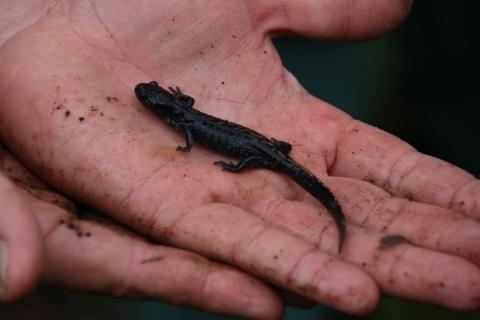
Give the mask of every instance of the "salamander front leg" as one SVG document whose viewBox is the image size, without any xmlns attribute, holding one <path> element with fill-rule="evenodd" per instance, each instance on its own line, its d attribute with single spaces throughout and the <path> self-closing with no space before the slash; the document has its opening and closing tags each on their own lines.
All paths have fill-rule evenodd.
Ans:
<svg viewBox="0 0 480 320">
<path fill-rule="evenodd" d="M 184 130 L 186 134 L 186 143 L 187 143 L 186 147 L 184 147 L 178 146 L 176 150 L 179 151 L 188 152 L 192 149 L 194 141 L 193 135 L 192 134 L 189 128 L 185 126 Z"/>
<path fill-rule="evenodd" d="M 223 169 L 231 172 L 238 172 L 242 170 L 248 168 L 257 167 L 261 166 L 258 164 L 262 163 L 262 158 L 258 156 L 251 156 L 243 159 L 237 164 L 236 165 L 231 162 L 227 163 L 223 161 L 217 161 L 213 164 L 218 165 L 222 165 Z"/>
<path fill-rule="evenodd" d="M 178 86 L 177 85 L 176 90 L 171 87 L 169 87 L 169 88 L 176 97 L 181 101 L 185 103 L 187 107 L 193 107 L 194 102 L 195 102 L 194 98 L 191 97 L 183 94 Z"/>
</svg>

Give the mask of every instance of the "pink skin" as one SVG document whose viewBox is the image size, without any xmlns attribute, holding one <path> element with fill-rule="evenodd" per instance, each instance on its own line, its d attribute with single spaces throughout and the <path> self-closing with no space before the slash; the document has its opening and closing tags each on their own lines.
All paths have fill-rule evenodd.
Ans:
<svg viewBox="0 0 480 320">
<path fill-rule="evenodd" d="M 145 239 L 93 212 L 87 212 L 92 219 L 78 220 L 72 212 L 75 204 L 58 194 L 33 175 L 5 148 L 0 155 L 3 170 L 12 180 L 16 181 L 17 187 L 0 173 L 0 197 L 6 210 L 1 211 L 1 217 L 9 226 L 1 229 L 2 238 L 7 239 L 9 249 L 8 275 L 2 298 L 4 302 L 15 301 L 25 295 L 35 283 L 38 276 L 43 284 L 59 286 L 69 289 L 136 299 L 147 299 L 200 308 L 210 312 L 233 315 L 242 315 L 249 318 L 275 318 L 281 315 L 281 301 L 271 288 L 257 279 L 233 268 L 210 261 L 196 254 L 177 249 L 147 243 Z"/>
<path fill-rule="evenodd" d="M 45 3 L 30 10 L 8 8 L 0 12 L 22 12 L 0 27 L 5 38 L 0 46 L 0 104 L 0 138 L 44 182 L 158 242 L 187 251 L 148 245 L 136 238 L 122 239 L 108 228 L 82 221 L 77 224 L 99 236 L 86 239 L 59 222 L 67 216 L 66 212 L 44 214 L 48 209 L 17 208 L 39 224 L 15 222 L 19 229 L 36 230 L 33 239 L 43 239 L 43 249 L 25 242 L 34 262 L 43 259 L 40 281 L 78 290 L 153 299 L 203 308 L 209 311 L 256 318 L 280 318 L 283 311 L 279 296 L 266 285 L 271 284 L 306 298 L 358 316 L 374 310 L 380 292 L 409 300 L 434 303 L 465 311 L 480 307 L 480 275 L 478 254 L 480 225 L 471 218 L 479 218 L 480 184 L 471 175 L 444 162 L 421 154 L 395 137 L 357 121 L 337 109 L 309 95 L 282 66 L 270 36 L 287 33 L 332 40 L 358 40 L 378 37 L 396 28 L 408 14 L 411 1 L 324 1 L 256 2 L 116 1 Z M 136 83 L 157 80 L 161 86 L 179 86 L 185 94 L 195 97 L 197 109 L 246 126 L 264 134 L 293 144 L 292 156 L 330 186 L 344 208 L 348 222 L 346 240 L 341 257 L 336 254 L 338 235 L 331 217 L 319 203 L 283 175 L 258 168 L 237 174 L 222 171 L 212 163 L 226 158 L 197 144 L 189 154 L 174 150 L 186 140 L 139 104 L 132 91 Z M 8 267 L 3 301 L 23 296 L 34 283 L 37 268 L 25 269 L 31 275 L 22 292 L 10 293 L 19 281 L 12 278 Z M 74 282 L 69 275 L 82 265 L 101 267 L 105 283 L 80 273 Z M 381 246 L 383 235 L 401 234 L 412 242 Z M 160 255 L 173 258 L 146 271 L 138 267 Z M 16 238 L 1 228 L 0 233 L 10 246 Z M 216 280 L 205 286 L 205 272 Z M 19 263 L 12 252 L 9 265 Z M 160 279 L 151 289 L 151 277 Z"/>
</svg>

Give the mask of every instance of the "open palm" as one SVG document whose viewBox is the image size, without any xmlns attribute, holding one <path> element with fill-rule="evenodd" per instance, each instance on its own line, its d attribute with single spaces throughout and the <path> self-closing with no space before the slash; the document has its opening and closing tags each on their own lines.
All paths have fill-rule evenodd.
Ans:
<svg viewBox="0 0 480 320">
<path fill-rule="evenodd" d="M 233 266 L 264 281 L 307 298 L 353 314 L 365 314 L 375 307 L 380 292 L 405 299 L 435 303 L 458 309 L 478 308 L 480 289 L 480 259 L 476 249 L 480 240 L 479 209 L 480 183 L 470 175 L 444 162 L 421 154 L 395 137 L 357 121 L 335 108 L 309 95 L 283 67 L 269 35 L 287 32 L 327 39 L 345 40 L 369 38 L 381 33 L 372 29 L 385 25 L 380 13 L 395 12 L 397 25 L 409 8 L 375 7 L 374 1 L 363 1 L 364 6 L 348 7 L 347 3 L 298 1 L 277 9 L 276 2 L 106 1 L 72 1 L 68 4 L 55 5 L 3 45 L 0 52 L 1 85 L 0 138 L 33 172 L 58 190 L 157 242 L 196 253 L 213 260 Z M 251 128 L 263 134 L 293 144 L 291 156 L 325 182 L 339 199 L 347 217 L 347 234 L 342 254 L 337 256 L 338 234 L 330 214 L 312 197 L 282 174 L 255 168 L 238 174 L 223 171 L 212 163 L 226 158 L 198 144 L 188 154 L 176 151 L 177 145 L 185 145 L 185 137 L 158 119 L 136 100 L 133 89 L 137 83 L 153 80 L 164 86 L 179 86 L 184 93 L 196 99 L 195 107 L 204 112 Z M 280 310 L 277 296 L 265 286 L 258 285 L 258 292 L 270 292 L 264 303 Z M 186 277 L 178 270 L 170 270 L 172 277 Z M 145 258 L 132 256 L 134 264 Z"/>
</svg>

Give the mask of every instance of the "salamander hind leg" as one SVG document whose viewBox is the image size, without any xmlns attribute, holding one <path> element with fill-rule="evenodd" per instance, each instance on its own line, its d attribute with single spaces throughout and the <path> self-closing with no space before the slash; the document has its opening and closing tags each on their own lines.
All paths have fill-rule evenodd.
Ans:
<svg viewBox="0 0 480 320">
<path fill-rule="evenodd" d="M 271 139 L 274 143 L 274 144 L 278 149 L 286 154 L 288 154 L 292 149 L 292 145 L 288 143 L 283 141 L 279 141 L 274 138 L 271 138 Z"/>
<path fill-rule="evenodd" d="M 222 169 L 225 170 L 232 172 L 238 172 L 246 168 L 259 167 L 259 163 L 263 162 L 262 161 L 262 158 L 258 156 L 251 156 L 243 159 L 237 164 L 236 165 L 231 162 L 227 163 L 223 161 L 217 161 L 213 164 L 220 165 L 224 168 Z"/>
<path fill-rule="evenodd" d="M 223 167 L 223 170 L 232 171 L 230 172 L 239 171 L 242 169 L 237 169 L 237 166 L 232 163 L 233 162 L 227 163 L 223 161 L 218 161 L 214 162 L 215 165 L 219 165 Z"/>
</svg>

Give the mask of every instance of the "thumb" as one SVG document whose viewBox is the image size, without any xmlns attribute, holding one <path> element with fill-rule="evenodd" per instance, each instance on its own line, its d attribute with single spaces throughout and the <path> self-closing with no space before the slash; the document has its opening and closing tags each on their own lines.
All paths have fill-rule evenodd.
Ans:
<svg viewBox="0 0 480 320">
<path fill-rule="evenodd" d="M 35 284 L 40 273 L 42 252 L 42 236 L 34 215 L 28 204 L 28 200 L 20 189 L 15 186 L 7 177 L 0 172 L 0 285 L 0 301 L 5 302 L 12 302 L 21 298 L 28 294 Z"/>
</svg>

